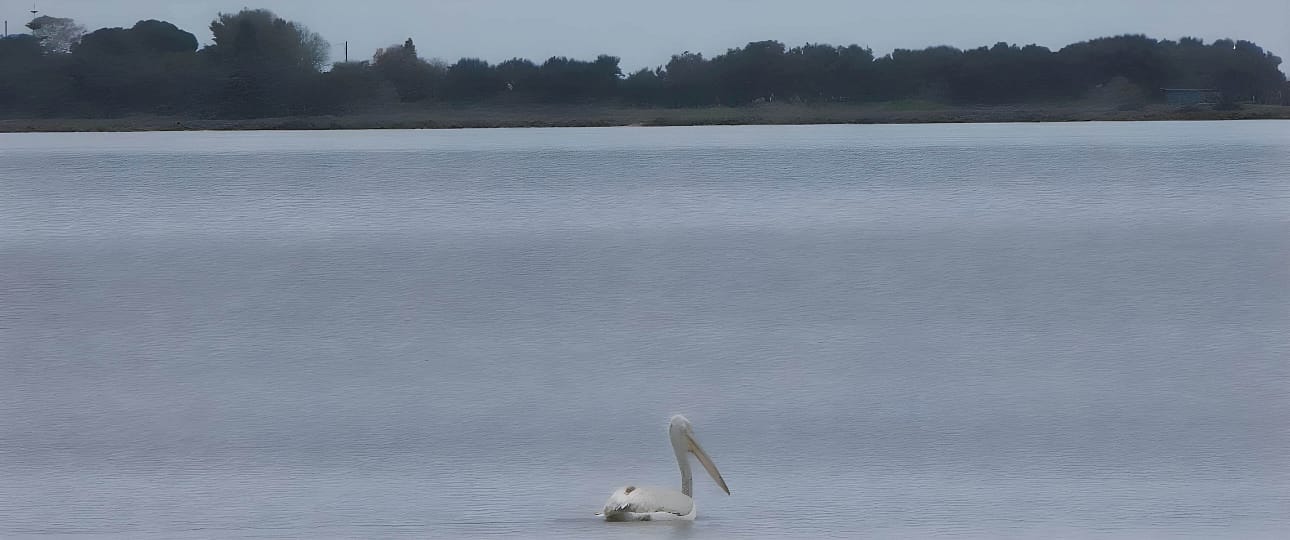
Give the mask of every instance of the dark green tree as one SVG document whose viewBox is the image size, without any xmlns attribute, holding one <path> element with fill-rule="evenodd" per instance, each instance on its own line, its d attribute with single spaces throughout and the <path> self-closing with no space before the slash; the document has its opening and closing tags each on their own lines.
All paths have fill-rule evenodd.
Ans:
<svg viewBox="0 0 1290 540">
<path fill-rule="evenodd" d="M 539 99 L 550 102 L 576 102 L 607 98 L 615 95 L 622 75 L 619 65 L 619 58 L 607 55 L 599 55 L 595 61 L 589 62 L 562 57 L 552 57 L 541 65 L 536 76 L 534 92 Z"/>
<path fill-rule="evenodd" d="M 226 74 L 220 93 L 221 97 L 216 108 L 223 114 L 238 116 L 265 116 L 302 114 L 308 112 L 308 100 L 301 100 L 300 96 L 309 94 L 319 79 L 320 71 L 328 55 L 328 43 L 318 35 L 300 24 L 279 18 L 272 11 L 246 9 L 234 14 L 221 14 L 210 25 L 214 43 L 203 50 L 203 54 Z"/>
<path fill-rule="evenodd" d="M 664 68 L 661 77 L 663 81 L 663 96 L 660 104 L 671 106 L 700 106 L 720 104 L 716 71 L 712 69 L 711 62 L 705 59 L 702 54 L 687 51 L 677 55 L 673 55 Z"/>
<path fill-rule="evenodd" d="M 789 97 L 793 85 L 784 44 L 776 41 L 751 42 L 742 48 L 730 49 L 724 54 L 713 59 L 711 65 L 716 71 L 718 82 L 718 91 L 723 103 L 740 105 L 761 101 L 772 101 Z"/>
<path fill-rule="evenodd" d="M 256 64 L 277 69 L 319 72 L 326 63 L 330 46 L 322 37 L 300 24 L 282 19 L 269 10 L 259 9 L 246 9 L 234 14 L 221 13 L 210 25 L 214 44 L 208 48 L 208 54 L 228 64 Z"/>
<path fill-rule="evenodd" d="M 533 92 L 537 84 L 537 77 L 541 68 L 528 59 L 514 58 L 496 65 L 495 71 L 506 88 L 507 94 L 530 96 Z"/>
<path fill-rule="evenodd" d="M 419 57 L 413 40 L 409 38 L 401 45 L 395 45 L 376 51 L 372 64 L 377 73 L 394 87 L 401 101 L 410 102 L 424 100 L 441 92 L 446 69 L 441 66 L 426 61 Z"/>
<path fill-rule="evenodd" d="M 93 106 L 103 114 L 114 114 L 129 111 L 176 112 L 195 108 L 208 87 L 216 82 L 208 71 L 203 71 L 196 57 L 197 41 L 195 36 L 165 22 L 150 20 L 139 22 L 130 29 L 106 28 L 87 34 L 72 50 L 72 75 L 77 96 Z"/>
<path fill-rule="evenodd" d="M 15 35 L 0 39 L 0 113 L 9 116 L 33 115 L 38 116 L 52 116 L 77 112 L 72 93 L 71 79 L 68 73 L 71 60 L 62 54 L 47 54 L 40 39 L 30 35 Z"/>
<path fill-rule="evenodd" d="M 380 97 L 383 80 L 368 61 L 360 62 L 342 62 L 334 64 L 331 70 L 322 74 L 315 91 L 311 93 L 312 107 L 319 112 L 334 114 L 355 112 L 375 104 Z"/>
<path fill-rule="evenodd" d="M 469 58 L 464 58 L 447 68 L 444 84 L 444 97 L 449 100 L 462 101 L 472 101 L 490 98 L 506 90 L 506 82 L 488 62 L 479 59 Z"/>
<path fill-rule="evenodd" d="M 627 102 L 637 105 L 646 105 L 662 103 L 666 100 L 666 90 L 665 73 L 661 68 L 649 69 L 645 68 L 628 75 L 622 83 L 622 96 Z"/>
</svg>

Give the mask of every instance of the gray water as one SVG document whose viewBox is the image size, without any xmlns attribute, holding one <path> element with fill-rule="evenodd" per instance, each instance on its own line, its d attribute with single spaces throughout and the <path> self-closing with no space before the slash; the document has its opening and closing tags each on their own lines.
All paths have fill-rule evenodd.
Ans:
<svg viewBox="0 0 1290 540">
<path fill-rule="evenodd" d="M 712 538 L 825 537 L 1117 538 L 1274 538 L 1290 525 L 1290 122 L 558 129 L 406 132 L 0 135 L 0 536 L 75 535 L 131 538 L 294 537 Z M 677 488 L 679 478 L 665 432 L 672 413 L 685 413 L 733 490 L 728 497 L 703 475 L 695 480 L 699 520 L 689 525 L 602 523 L 594 515 L 613 488 L 631 483 Z"/>
</svg>

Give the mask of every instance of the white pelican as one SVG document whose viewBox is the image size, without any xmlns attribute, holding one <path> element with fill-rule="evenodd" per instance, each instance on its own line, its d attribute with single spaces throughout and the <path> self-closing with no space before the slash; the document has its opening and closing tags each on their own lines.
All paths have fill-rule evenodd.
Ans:
<svg viewBox="0 0 1290 540">
<path fill-rule="evenodd" d="M 690 421 L 681 415 L 675 415 L 670 419 L 669 436 L 681 473 L 681 491 L 646 487 L 628 486 L 616 489 L 606 502 L 602 515 L 608 521 L 694 520 L 697 512 L 692 496 L 692 477 L 688 454 L 693 453 L 719 487 L 729 495 L 729 489 L 715 465 L 696 440 Z"/>
</svg>

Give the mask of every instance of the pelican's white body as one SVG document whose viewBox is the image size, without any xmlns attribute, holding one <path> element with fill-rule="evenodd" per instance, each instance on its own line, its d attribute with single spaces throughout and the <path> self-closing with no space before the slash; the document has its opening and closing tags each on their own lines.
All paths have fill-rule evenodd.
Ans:
<svg viewBox="0 0 1290 540">
<path fill-rule="evenodd" d="M 605 504 L 604 515 L 607 521 L 659 521 L 694 520 L 697 512 L 692 498 L 678 491 L 651 487 L 626 486 L 615 491 Z"/>
<path fill-rule="evenodd" d="M 711 460 L 695 440 L 691 424 L 683 415 L 672 416 L 669 426 L 669 437 L 680 469 L 682 480 L 682 491 L 648 487 L 625 486 L 614 491 L 606 502 L 602 515 L 608 521 L 653 521 L 694 520 L 698 513 L 692 497 L 692 476 L 688 456 L 693 453 L 716 483 L 729 495 L 729 489 Z"/>
</svg>

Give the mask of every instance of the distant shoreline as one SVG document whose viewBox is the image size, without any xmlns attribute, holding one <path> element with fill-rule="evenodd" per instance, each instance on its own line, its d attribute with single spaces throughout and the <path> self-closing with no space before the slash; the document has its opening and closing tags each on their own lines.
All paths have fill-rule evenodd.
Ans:
<svg viewBox="0 0 1290 540">
<path fill-rule="evenodd" d="M 1290 106 L 1244 105 L 1238 110 L 1181 110 L 1175 106 L 1151 105 L 1132 110 L 1084 105 L 1060 106 L 945 106 L 936 104 L 899 102 L 875 104 L 768 104 L 740 107 L 671 108 L 638 108 L 606 105 L 566 106 L 481 105 L 454 107 L 407 106 L 398 109 L 340 115 L 241 119 L 205 119 L 167 116 L 129 116 L 113 118 L 68 118 L 0 119 L 0 133 L 283 130 L 439 129 L 486 128 L 747 125 L 884 124 L 1080 122 L 1085 121 L 1247 120 L 1256 119 L 1290 119 Z"/>
</svg>

